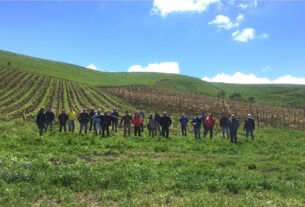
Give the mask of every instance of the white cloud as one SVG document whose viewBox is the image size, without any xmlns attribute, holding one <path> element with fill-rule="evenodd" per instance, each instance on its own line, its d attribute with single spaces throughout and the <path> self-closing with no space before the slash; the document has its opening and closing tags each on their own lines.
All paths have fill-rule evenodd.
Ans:
<svg viewBox="0 0 305 207">
<path fill-rule="evenodd" d="M 197 12 L 201 13 L 206 11 L 207 10 L 209 5 L 216 3 L 217 3 L 221 0 L 154 0 L 153 5 L 152 13 L 157 14 L 158 14 L 164 17 L 171 13 L 182 12 Z"/>
<path fill-rule="evenodd" d="M 248 27 L 240 31 L 239 30 L 232 33 L 232 37 L 234 41 L 243 42 L 248 42 L 249 40 L 258 39 L 267 39 L 269 38 L 269 34 L 263 33 L 259 35 L 256 35 L 256 31 L 252 28 Z"/>
<path fill-rule="evenodd" d="M 209 22 L 208 24 L 211 24 L 216 25 L 217 28 L 222 28 L 228 30 L 237 27 L 239 27 L 241 23 L 245 20 L 245 16 L 243 14 L 239 14 L 237 17 L 235 22 L 232 21 L 229 17 L 222 15 L 220 15 L 216 16 L 214 20 Z"/>
<path fill-rule="evenodd" d="M 294 77 L 290 75 L 285 75 L 287 76 L 280 77 L 274 80 L 269 80 L 271 79 L 258 77 L 256 75 L 252 74 L 246 74 L 239 72 L 234 73 L 236 74 L 230 75 L 223 73 L 219 73 L 214 77 L 210 78 L 206 76 L 202 79 L 202 80 L 210 82 L 221 82 L 226 83 L 247 84 L 298 84 L 305 85 L 305 78 L 301 77 Z"/>
<path fill-rule="evenodd" d="M 258 4 L 257 0 L 252 0 L 254 1 L 250 1 L 246 3 L 241 3 L 237 6 L 240 8 L 244 10 L 250 9 L 253 8 L 255 9 L 256 8 Z"/>
<path fill-rule="evenodd" d="M 97 67 L 93 64 L 89 64 L 91 65 L 87 65 L 86 68 L 93 70 L 97 70 Z"/>
<path fill-rule="evenodd" d="M 149 64 L 145 67 L 143 67 L 140 65 L 133 65 L 128 68 L 128 72 L 152 72 L 165 73 L 180 74 L 179 64 L 176 62 L 160 62 L 162 63 L 157 63 Z"/>
</svg>

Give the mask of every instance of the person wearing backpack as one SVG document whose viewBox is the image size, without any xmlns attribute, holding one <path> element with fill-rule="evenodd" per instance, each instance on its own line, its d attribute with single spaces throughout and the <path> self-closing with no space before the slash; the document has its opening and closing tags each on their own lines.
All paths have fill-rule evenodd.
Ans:
<svg viewBox="0 0 305 207">
<path fill-rule="evenodd" d="M 239 126 L 239 121 L 237 117 L 236 117 L 234 113 L 233 113 L 230 118 L 228 122 L 228 126 L 230 131 L 230 140 L 232 144 L 234 142 L 236 145 L 237 143 L 237 133 Z"/>
<path fill-rule="evenodd" d="M 182 114 L 179 120 L 179 121 L 181 125 L 181 132 L 182 136 L 187 136 L 187 124 L 189 120 L 188 119 L 185 115 L 186 114 Z"/>
<path fill-rule="evenodd" d="M 86 109 L 83 109 L 83 112 L 78 116 L 78 120 L 80 123 L 80 129 L 79 134 L 82 134 L 82 131 L 84 128 L 85 134 L 87 134 L 88 124 L 89 120 L 90 122 L 89 112 L 88 114 Z"/>
<path fill-rule="evenodd" d="M 36 123 L 38 127 L 39 131 L 39 135 L 42 136 L 45 131 L 46 122 L 47 120 L 46 121 L 45 109 L 43 108 L 41 108 L 37 115 L 36 119 Z"/>
<path fill-rule="evenodd" d="M 120 124 L 121 127 L 123 122 L 124 134 L 124 136 L 125 138 L 128 132 L 128 136 L 130 136 L 131 132 L 130 133 L 131 129 L 131 125 L 133 124 L 133 119 L 131 115 L 130 116 L 128 111 L 126 111 L 124 116 L 122 118 Z"/>
<path fill-rule="evenodd" d="M 139 114 L 139 112 L 136 112 L 136 113 L 133 119 L 134 129 L 134 135 L 136 136 L 138 136 L 136 135 L 141 136 L 141 127 L 143 123 L 143 119 L 142 118 Z"/>
<path fill-rule="evenodd" d="M 221 119 L 220 120 L 220 126 L 222 130 L 223 138 L 224 140 L 225 136 L 225 134 L 228 140 L 229 138 L 229 132 L 228 123 L 229 119 L 227 115 L 225 114 L 223 114 Z"/>
<path fill-rule="evenodd" d="M 65 112 L 65 110 L 62 110 L 62 113 L 58 116 L 58 120 L 60 125 L 59 130 L 59 132 L 62 132 L 62 127 L 64 130 L 65 133 L 66 131 L 66 124 L 68 120 L 68 116 Z"/>
<path fill-rule="evenodd" d="M 205 138 L 208 132 L 210 133 L 210 139 L 212 139 L 213 135 L 213 129 L 216 122 L 212 114 L 213 113 L 209 113 L 208 117 L 206 117 L 205 122 L 206 130 L 204 134 L 204 136 Z"/>
<path fill-rule="evenodd" d="M 252 140 L 254 140 L 254 133 L 255 127 L 255 123 L 254 119 L 253 119 L 251 114 L 248 114 L 248 115 L 245 121 L 244 126 L 244 131 L 246 131 L 246 138 L 248 139 L 250 133 L 250 135 Z"/>
<path fill-rule="evenodd" d="M 201 139 L 201 132 L 200 134 L 201 127 L 201 123 L 202 121 L 201 116 L 200 118 L 198 112 L 193 118 L 192 122 L 193 126 L 194 133 L 195 139 Z"/>
</svg>

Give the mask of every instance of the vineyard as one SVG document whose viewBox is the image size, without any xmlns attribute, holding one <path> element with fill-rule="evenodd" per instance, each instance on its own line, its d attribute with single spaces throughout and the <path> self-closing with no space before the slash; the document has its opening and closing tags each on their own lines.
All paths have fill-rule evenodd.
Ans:
<svg viewBox="0 0 305 207">
<path fill-rule="evenodd" d="M 258 126 L 275 127 L 287 127 L 305 130 L 305 108 L 279 107 L 253 103 L 246 103 L 228 100 L 223 98 L 219 98 L 200 96 L 193 95 L 172 91 L 168 91 L 161 89 L 145 87 L 136 87 L 120 88 L 116 88 L 108 88 L 107 92 L 120 97 L 126 100 L 130 103 L 140 105 L 141 108 L 150 108 L 157 111 L 161 111 L 165 109 L 171 114 L 179 115 L 179 114 L 184 113 L 190 117 L 192 117 L 195 113 L 210 112 L 214 113 L 216 117 L 220 117 L 224 113 L 228 114 L 235 113 L 242 119 L 249 113 L 252 113 L 257 122 Z"/>
<path fill-rule="evenodd" d="M 83 108 L 91 107 L 109 111 L 116 107 L 119 111 L 126 110 L 134 110 L 134 108 L 130 106 L 123 101 L 110 95 L 98 88 L 87 85 L 40 75 L 37 75 L 12 69 L 0 68 L 0 108 L 1 120 L 10 120 L 23 117 L 30 119 L 36 114 L 41 107 L 52 107 L 55 114 L 59 114 L 62 109 L 69 111 L 74 108 L 79 111 Z"/>
</svg>

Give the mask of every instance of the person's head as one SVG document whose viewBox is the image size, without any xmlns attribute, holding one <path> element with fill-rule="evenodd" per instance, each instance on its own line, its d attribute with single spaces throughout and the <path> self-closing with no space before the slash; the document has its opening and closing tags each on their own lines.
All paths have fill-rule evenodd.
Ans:
<svg viewBox="0 0 305 207">
<path fill-rule="evenodd" d="M 234 118 L 236 117 L 235 113 L 232 113 L 231 117 Z"/>
<path fill-rule="evenodd" d="M 46 111 L 45 110 L 43 107 L 39 110 L 42 112 Z"/>
<path fill-rule="evenodd" d="M 184 118 L 185 116 L 184 112 L 183 114 L 182 112 L 181 117 Z"/>
<path fill-rule="evenodd" d="M 88 109 L 83 108 L 83 112 L 84 114 L 87 110 Z"/>
<path fill-rule="evenodd" d="M 94 108 L 92 108 L 91 107 L 90 112 L 94 112 Z"/>
<path fill-rule="evenodd" d="M 129 115 L 129 112 L 127 111 L 125 111 L 125 115 Z"/>
<path fill-rule="evenodd" d="M 98 113 L 101 113 L 101 109 L 98 109 Z"/>
<path fill-rule="evenodd" d="M 65 113 L 65 109 L 64 110 L 63 108 L 62 113 Z"/>
<path fill-rule="evenodd" d="M 139 116 L 139 112 L 137 112 L 136 111 L 135 116 Z"/>
<path fill-rule="evenodd" d="M 108 111 L 105 111 L 104 114 L 106 116 L 108 116 Z"/>
<path fill-rule="evenodd" d="M 250 114 L 247 115 L 248 118 L 252 118 L 252 115 Z"/>
<path fill-rule="evenodd" d="M 116 112 L 116 108 L 113 108 L 113 112 Z"/>
<path fill-rule="evenodd" d="M 51 106 L 50 108 L 49 106 L 48 111 L 51 112 L 52 110 Z"/>
<path fill-rule="evenodd" d="M 167 116 L 167 112 L 165 110 L 163 113 L 163 116 Z"/>
<path fill-rule="evenodd" d="M 212 116 L 212 115 L 211 111 L 208 115 L 208 116 Z"/>
</svg>

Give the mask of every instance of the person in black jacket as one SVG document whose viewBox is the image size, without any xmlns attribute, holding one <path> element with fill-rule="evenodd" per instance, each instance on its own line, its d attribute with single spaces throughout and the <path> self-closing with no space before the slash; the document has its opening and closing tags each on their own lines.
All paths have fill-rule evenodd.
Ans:
<svg viewBox="0 0 305 207">
<path fill-rule="evenodd" d="M 111 125 L 111 117 L 110 113 L 106 112 L 105 111 L 104 115 L 101 116 L 102 133 L 102 136 L 105 137 L 106 137 L 105 132 L 106 132 L 108 138 L 110 136 L 109 129 L 109 128 Z"/>
<path fill-rule="evenodd" d="M 89 128 L 89 132 L 91 132 L 93 126 L 95 132 L 96 130 L 95 129 L 95 125 L 93 123 L 93 117 L 95 114 L 94 108 L 91 108 L 90 110 L 89 117 L 90 121 Z"/>
<path fill-rule="evenodd" d="M 248 116 L 246 120 L 245 121 L 244 125 L 244 129 L 246 132 L 246 137 L 248 140 L 249 133 L 250 133 L 252 141 L 253 139 L 254 141 L 254 133 L 255 127 L 255 123 L 254 119 L 253 119 L 251 114 L 248 114 Z"/>
<path fill-rule="evenodd" d="M 239 119 L 235 116 L 234 112 L 231 116 L 231 117 L 228 122 L 228 126 L 230 131 L 230 139 L 231 143 L 233 143 L 237 144 L 237 133 L 239 126 Z"/>
<path fill-rule="evenodd" d="M 163 116 L 160 119 L 161 130 L 162 136 L 168 138 L 169 136 L 169 127 L 171 126 L 172 122 L 171 118 L 168 116 L 166 112 L 163 112 Z"/>
<path fill-rule="evenodd" d="M 68 120 L 68 116 L 65 112 L 65 110 L 62 110 L 62 112 L 58 117 L 59 123 L 60 125 L 59 132 L 62 132 L 62 128 L 64 128 L 64 132 L 66 132 L 66 124 Z"/>
<path fill-rule="evenodd" d="M 111 116 L 112 120 L 112 131 L 113 131 L 117 132 L 118 124 L 119 117 L 119 113 L 118 113 L 117 109 L 113 109 L 113 111 L 111 115 L 112 117 Z"/>
<path fill-rule="evenodd" d="M 79 134 L 82 134 L 83 127 L 85 130 L 85 134 L 87 134 L 88 123 L 90 119 L 86 109 L 83 109 L 83 112 L 78 116 L 78 120 L 80 123 L 80 129 Z"/>
<path fill-rule="evenodd" d="M 41 108 L 37 115 L 36 119 L 36 123 L 38 127 L 39 131 L 39 135 L 43 135 L 44 131 L 45 131 L 46 121 L 45 109 L 43 108 Z"/>
<path fill-rule="evenodd" d="M 160 120 L 161 118 L 159 114 L 157 113 L 155 113 L 155 117 L 154 115 L 156 124 L 155 131 L 155 136 L 159 135 L 157 134 L 162 135 L 161 133 L 160 126 Z"/>
<path fill-rule="evenodd" d="M 46 131 L 47 133 L 48 127 L 50 127 L 50 132 L 54 131 L 53 130 L 53 125 L 55 118 L 55 116 L 53 112 L 52 113 L 52 109 L 51 106 L 45 114 L 46 116 L 46 122 L 45 133 Z"/>
<path fill-rule="evenodd" d="M 228 140 L 229 138 L 229 133 L 228 122 L 229 120 L 227 115 L 225 114 L 223 114 L 221 119 L 220 120 L 220 126 L 222 130 L 223 138 L 224 140 L 225 136 L 225 134 Z"/>
</svg>

